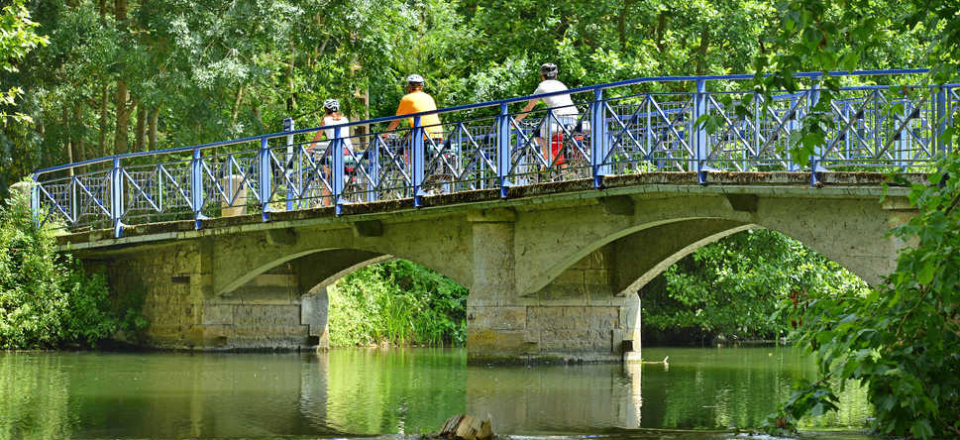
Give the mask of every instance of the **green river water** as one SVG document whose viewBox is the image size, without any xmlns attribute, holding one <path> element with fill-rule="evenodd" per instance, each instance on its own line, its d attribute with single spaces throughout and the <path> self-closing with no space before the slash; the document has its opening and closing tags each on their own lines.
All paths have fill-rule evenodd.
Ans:
<svg viewBox="0 0 960 440">
<path fill-rule="evenodd" d="M 795 349 L 779 347 L 756 348 L 646 348 L 643 353 L 646 359 L 669 358 L 669 366 L 600 364 L 521 367 L 467 366 L 464 349 L 334 350 L 326 353 L 234 354 L 138 353 L 0 353 L 0 439 L 141 439 L 224 438 L 263 439 L 371 436 L 388 439 L 437 430 L 447 418 L 459 412 L 492 419 L 495 432 L 520 440 L 569 439 L 724 439 L 748 437 L 718 430 L 759 425 L 788 395 L 794 379 L 814 377 L 814 363 Z M 853 439 L 871 412 L 864 391 L 850 388 L 841 395 L 841 412 L 803 421 L 806 437 Z"/>
</svg>

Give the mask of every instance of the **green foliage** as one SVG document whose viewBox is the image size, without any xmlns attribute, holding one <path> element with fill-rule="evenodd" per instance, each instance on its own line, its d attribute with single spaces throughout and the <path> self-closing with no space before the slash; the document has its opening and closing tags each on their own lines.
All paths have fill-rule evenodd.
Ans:
<svg viewBox="0 0 960 440">
<path fill-rule="evenodd" d="M 113 311 L 105 278 L 100 274 L 86 275 L 79 262 L 67 256 L 58 256 L 54 250 L 54 239 L 49 229 L 34 227 L 26 197 L 17 192 L 0 207 L 0 349 L 22 349 L 53 348 L 70 345 L 92 347 L 122 329 L 136 329 L 144 327 L 146 323 L 136 310 L 123 310 L 119 313 Z"/>
<path fill-rule="evenodd" d="M 45 37 L 37 35 L 36 30 L 37 24 L 31 20 L 30 12 L 25 5 L 25 0 L 14 0 L 0 9 L 0 71 L 14 73 L 18 71 L 16 62 L 24 58 L 28 52 L 48 42 Z M 5 125 L 9 115 L 14 121 L 26 123 L 30 122 L 30 117 L 18 112 L 8 114 L 7 109 L 15 105 L 17 97 L 24 92 L 17 87 L 9 88 L 5 85 L 0 91 L 0 124 Z"/>
<path fill-rule="evenodd" d="M 780 424 L 792 422 L 805 413 L 815 413 L 833 409 L 836 399 L 830 380 L 842 379 L 841 389 L 850 382 L 861 383 L 868 388 L 875 411 L 874 429 L 881 433 L 925 438 L 960 435 L 960 294 L 960 208 L 960 157 L 952 154 L 940 163 L 941 171 L 930 176 L 930 185 L 915 185 L 909 200 L 919 208 L 919 215 L 893 230 L 894 237 L 916 245 L 902 250 L 895 272 L 888 277 L 887 282 L 865 298 L 815 296 L 808 309 L 797 316 L 805 321 L 797 333 L 801 341 L 816 354 L 822 379 L 813 383 L 800 383 L 795 393 L 779 412 Z"/>
<path fill-rule="evenodd" d="M 950 83 L 956 79 L 960 65 L 960 26 L 956 20 L 960 7 L 956 2 L 916 0 L 906 1 L 857 1 L 835 2 L 823 0 L 791 0 L 779 2 L 779 12 L 769 25 L 779 30 L 766 39 L 754 61 L 755 89 L 765 95 L 785 90 L 795 91 L 801 88 L 801 81 L 793 77 L 796 72 L 811 71 L 825 74 L 818 80 L 810 80 L 820 84 L 822 90 L 818 103 L 811 108 L 803 126 L 791 138 L 789 152 L 792 159 L 804 167 L 817 147 L 825 144 L 826 134 L 834 126 L 832 102 L 841 85 L 839 78 L 827 76 L 827 72 L 855 70 L 867 66 L 898 68 L 914 65 L 931 68 L 931 73 L 920 80 L 936 84 Z M 740 108 L 737 113 L 748 113 L 747 108 Z M 892 90 L 891 97 L 900 92 Z"/>
<path fill-rule="evenodd" d="M 790 297 L 801 301 L 811 294 L 834 296 L 842 294 L 865 292 L 866 285 L 857 277 L 823 256 L 807 248 L 797 241 L 777 232 L 768 230 L 752 230 L 733 235 L 699 249 L 664 272 L 665 288 L 662 292 L 648 292 L 643 299 L 644 313 L 643 326 L 667 330 L 679 328 L 694 328 L 709 334 L 719 334 L 735 339 L 770 339 L 789 330 L 789 320 L 777 312 L 779 303 Z"/>
<path fill-rule="evenodd" d="M 917 244 L 901 252 L 896 271 L 887 278 L 887 283 L 864 298 L 817 294 L 805 310 L 788 308 L 803 325 L 795 335 L 816 354 L 821 380 L 797 383 L 797 391 L 770 420 L 771 429 L 790 428 L 801 415 L 835 409 L 834 381 L 842 388 L 852 382 L 865 385 L 876 411 L 873 427 L 877 432 L 923 438 L 960 435 L 960 383 L 960 331 L 957 318 L 960 289 L 959 226 L 957 211 L 960 159 L 950 147 L 937 172 L 930 177 L 930 185 L 914 185 L 910 200 L 919 208 L 920 214 L 892 232 L 898 239 Z M 902 54 L 932 69 L 922 80 L 932 84 L 955 83 L 960 65 L 960 5 L 953 1 L 912 0 L 901 2 L 829 2 L 821 0 L 793 0 L 780 3 L 781 32 L 766 41 L 767 45 L 754 62 L 758 90 L 765 94 L 778 88 L 797 88 L 791 74 L 800 70 L 831 71 L 861 67 L 872 55 L 907 45 L 915 48 Z M 824 117 L 820 120 L 809 120 L 791 140 L 790 154 L 802 164 L 817 145 L 821 146 L 835 92 L 842 85 L 836 80 L 824 80 L 820 102 L 811 111 Z M 953 126 L 940 136 L 941 145 L 955 146 Z M 934 122 L 949 125 L 949 119 Z"/>
<path fill-rule="evenodd" d="M 329 326 L 330 342 L 332 346 L 354 346 L 386 343 L 400 345 L 441 345 L 445 343 L 462 344 L 466 338 L 466 327 L 465 314 L 468 291 L 457 283 L 429 269 L 406 260 L 397 260 L 366 267 L 348 275 L 328 289 L 329 301 Z"/>
</svg>

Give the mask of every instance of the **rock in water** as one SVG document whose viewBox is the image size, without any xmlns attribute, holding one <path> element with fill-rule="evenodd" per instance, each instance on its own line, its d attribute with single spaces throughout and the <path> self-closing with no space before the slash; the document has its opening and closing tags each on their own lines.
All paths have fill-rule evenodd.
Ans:
<svg viewBox="0 0 960 440">
<path fill-rule="evenodd" d="M 464 415 L 459 414 L 450 418 L 445 422 L 440 431 L 436 436 L 446 438 L 452 438 L 456 431 L 458 425 L 464 416 Z"/>
<path fill-rule="evenodd" d="M 490 419 L 484 421 L 468 415 L 457 414 L 446 421 L 437 437 L 455 440 L 488 440 L 493 437 Z"/>
<path fill-rule="evenodd" d="M 481 426 L 481 430 L 475 435 L 478 440 L 487 440 L 493 438 L 493 433 L 491 423 L 489 419 L 482 422 Z"/>
</svg>

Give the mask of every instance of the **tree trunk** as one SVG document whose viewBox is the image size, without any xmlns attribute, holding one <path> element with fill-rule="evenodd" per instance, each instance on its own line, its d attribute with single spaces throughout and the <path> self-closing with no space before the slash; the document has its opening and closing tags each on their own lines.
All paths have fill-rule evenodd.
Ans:
<svg viewBox="0 0 960 440">
<path fill-rule="evenodd" d="M 114 145 L 116 154 L 122 154 L 127 153 L 129 148 L 128 133 L 130 117 L 132 112 L 131 107 L 126 104 L 129 97 L 129 92 L 123 79 L 119 79 L 117 82 L 116 107 L 116 123 Z"/>
<path fill-rule="evenodd" d="M 157 149 L 157 124 L 161 106 L 159 103 L 153 110 L 150 115 L 149 122 L 149 150 L 153 151 Z"/>
<path fill-rule="evenodd" d="M 121 154 L 128 152 L 129 146 L 128 133 L 129 127 L 128 127 L 132 109 L 127 103 L 129 96 L 129 91 L 125 82 L 124 73 L 121 69 L 119 80 L 117 80 L 116 109 L 116 126 L 114 144 L 116 153 Z M 125 31 L 127 18 L 127 0 L 115 0 L 114 7 L 114 12 L 118 30 Z"/>
<path fill-rule="evenodd" d="M 665 10 L 660 10 L 658 17 L 658 22 L 656 32 L 656 44 L 658 51 L 662 53 L 665 48 L 664 35 L 667 23 L 667 16 Z"/>
<path fill-rule="evenodd" d="M 81 103 L 75 103 L 73 110 L 73 121 L 78 127 L 75 143 L 76 159 L 80 161 L 84 160 L 87 156 L 84 147 L 83 139 L 85 134 L 85 128 L 83 124 Z"/>
<path fill-rule="evenodd" d="M 294 91 L 294 81 L 293 72 L 295 65 L 295 59 L 293 53 L 295 53 L 291 43 L 290 60 L 287 67 L 286 72 L 288 92 L 288 97 L 286 101 L 286 105 L 287 117 L 292 113 L 296 106 L 296 101 Z"/>
<path fill-rule="evenodd" d="M 136 138 L 135 149 L 137 151 L 145 151 L 146 139 L 146 129 L 147 109 L 143 102 L 135 101 L 137 102 L 136 109 L 136 119 L 137 117 L 135 140 Z"/>
<path fill-rule="evenodd" d="M 704 26 L 701 32 L 699 49 L 698 50 L 697 75 L 704 75 L 706 71 L 706 60 L 710 41 L 709 26 Z"/>
<path fill-rule="evenodd" d="M 105 22 L 106 21 L 107 9 L 106 0 L 99 0 L 98 6 L 101 22 Z"/>
<path fill-rule="evenodd" d="M 101 91 L 100 118 L 99 143 L 99 153 L 104 156 L 108 155 L 106 147 L 107 121 L 107 115 L 109 100 L 107 86 L 103 85 Z"/>
<path fill-rule="evenodd" d="M 620 12 L 618 19 L 618 25 L 619 37 L 621 52 L 626 50 L 627 37 L 626 32 L 626 19 L 630 6 L 633 4 L 635 0 L 624 0 Z"/>
<path fill-rule="evenodd" d="M 237 91 L 235 99 L 231 116 L 231 127 L 235 126 L 242 104 L 244 90 L 244 86 L 240 86 Z"/>
<path fill-rule="evenodd" d="M 65 104 L 62 108 L 62 125 L 67 129 L 66 146 L 66 151 L 68 158 L 68 163 L 74 163 L 74 145 L 73 140 L 74 136 L 72 124 L 70 120 L 68 107 Z M 74 173 L 72 166 L 69 170 L 69 175 L 73 177 Z"/>
<path fill-rule="evenodd" d="M 114 11 L 118 29 L 125 29 L 127 26 L 127 0 L 115 0 L 115 9 Z"/>
</svg>

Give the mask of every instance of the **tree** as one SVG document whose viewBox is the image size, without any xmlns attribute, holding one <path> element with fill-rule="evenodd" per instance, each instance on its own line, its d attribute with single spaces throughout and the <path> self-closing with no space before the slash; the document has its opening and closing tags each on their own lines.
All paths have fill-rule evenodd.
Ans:
<svg viewBox="0 0 960 440">
<path fill-rule="evenodd" d="M 0 70 L 10 73 L 18 73 L 17 62 L 23 59 L 27 53 L 36 48 L 47 43 L 47 39 L 36 33 L 37 24 L 31 20 L 30 12 L 24 5 L 25 0 L 14 0 L 0 11 Z M 8 108 L 15 106 L 17 97 L 22 93 L 22 89 L 14 86 L 4 90 L 0 88 L 0 120 L 5 127 L 8 116 L 18 121 L 30 121 L 29 116 L 18 112 L 8 113 Z"/>
<path fill-rule="evenodd" d="M 940 142 L 948 147 L 927 185 L 914 185 L 910 198 L 920 214 L 892 232 L 900 239 L 916 245 L 900 253 L 896 270 L 866 298 L 814 297 L 806 311 L 796 311 L 795 317 L 804 321 L 797 334 L 817 358 L 821 379 L 798 384 L 797 390 L 771 420 L 772 427 L 787 428 L 802 415 L 835 409 L 837 401 L 832 384 L 839 382 L 841 388 L 852 382 L 866 386 L 875 411 L 874 430 L 881 433 L 926 438 L 960 434 L 960 323 L 957 318 L 960 308 L 960 240 L 960 212 L 960 159 L 954 146 L 956 127 L 949 127 L 940 134 Z M 794 0 L 781 3 L 778 21 L 782 30 L 768 41 L 764 51 L 756 58 L 758 88 L 765 92 L 779 88 L 796 89 L 793 73 L 802 70 L 828 71 L 856 67 L 877 52 L 897 46 L 887 40 L 902 35 L 916 39 L 917 60 L 932 67 L 924 79 L 929 84 L 943 84 L 956 81 L 960 64 L 960 4 L 948 1 L 867 2 L 855 1 L 833 4 L 818 0 Z M 804 162 L 817 145 L 821 145 L 830 121 L 826 118 L 806 123 L 790 148 L 792 156 Z M 841 84 L 827 79 L 821 101 L 812 111 L 825 116 Z M 942 115 L 937 125 L 950 123 L 956 115 Z"/>
<path fill-rule="evenodd" d="M 120 330 L 140 330 L 147 324 L 139 313 L 139 308 L 130 301 L 112 302 L 103 274 L 87 275 L 78 261 L 56 253 L 52 228 L 40 228 L 35 225 L 26 196 L 17 192 L 0 204 L 0 349 L 45 349 L 76 345 L 86 347 L 94 347 Z"/>
<path fill-rule="evenodd" d="M 731 339 L 774 339 L 790 330 L 790 320 L 778 311 L 779 303 L 789 300 L 803 303 L 811 295 L 834 297 L 856 295 L 866 291 L 866 286 L 861 280 L 832 261 L 807 248 L 797 241 L 777 232 L 768 230 L 754 230 L 736 234 L 699 249 L 664 271 L 663 292 L 657 292 L 657 283 L 651 283 L 652 289 L 645 289 L 642 301 L 644 309 L 643 326 L 666 330 L 691 329 L 707 335 L 722 335 Z"/>
<path fill-rule="evenodd" d="M 0 89 L 0 126 L 5 132 L 8 124 L 26 125 L 32 123 L 32 117 L 17 108 L 17 99 L 24 92 L 17 82 L 18 63 L 32 50 L 47 43 L 47 39 L 37 34 L 38 23 L 32 22 L 30 12 L 25 6 L 25 0 L 14 0 L 0 10 L 0 79 L 3 85 Z M 18 177 L 6 170 L 13 168 L 11 151 L 13 149 L 9 138 L 0 131 L 0 196 L 4 195 L 9 182 Z"/>
</svg>

